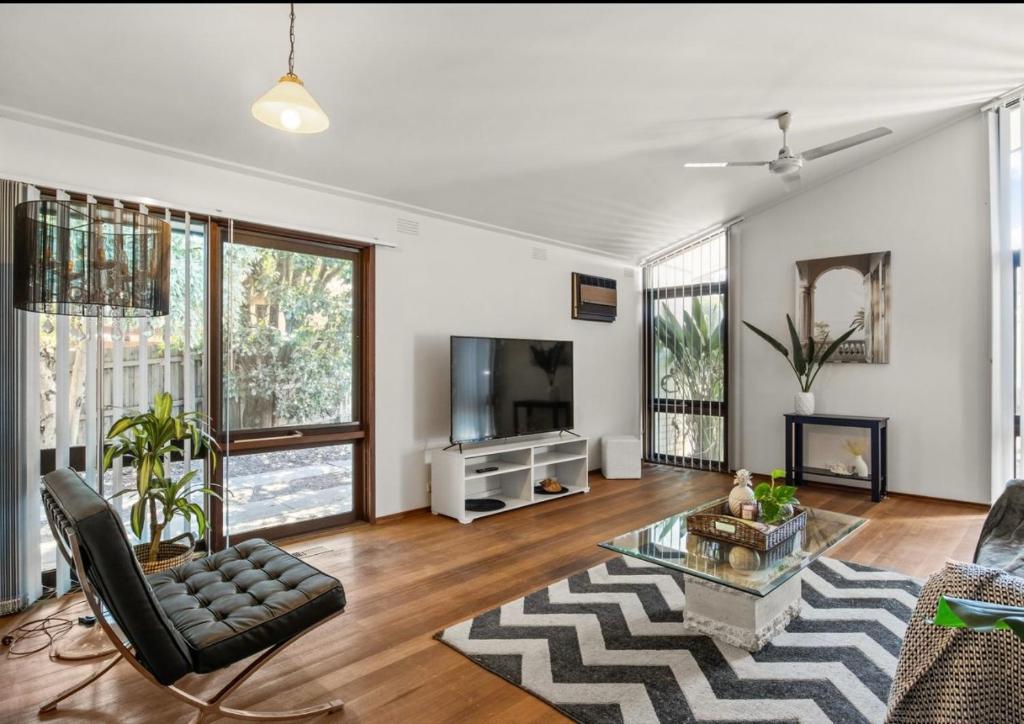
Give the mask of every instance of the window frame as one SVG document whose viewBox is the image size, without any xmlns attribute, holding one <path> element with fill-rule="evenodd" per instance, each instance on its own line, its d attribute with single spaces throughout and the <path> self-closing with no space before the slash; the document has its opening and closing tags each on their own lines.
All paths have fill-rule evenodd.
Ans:
<svg viewBox="0 0 1024 724">
<path fill-rule="evenodd" d="M 345 525 L 360 521 L 375 522 L 375 517 L 374 362 L 375 246 L 316 234 L 275 228 L 256 224 L 219 219 L 211 224 L 210 249 L 208 256 L 208 366 L 211 422 L 223 457 L 348 444 L 353 445 L 353 507 L 349 512 L 233 534 L 226 530 L 223 501 L 209 495 L 210 530 L 211 544 L 214 550 L 255 537 L 277 539 Z M 333 423 L 246 429 L 225 434 L 223 404 L 224 340 L 223 291 L 224 254 L 230 229 L 246 238 L 241 243 L 300 253 L 319 253 L 337 258 L 350 258 L 353 262 L 353 378 L 352 421 Z M 211 477 L 214 489 L 223 490 L 223 463 Z"/>
<path fill-rule="evenodd" d="M 730 360 L 729 329 L 729 284 L 727 279 L 722 281 L 697 283 L 667 287 L 644 288 L 644 334 L 646 338 L 644 361 L 645 406 L 644 411 L 644 459 L 648 462 L 703 470 L 728 471 L 730 450 L 729 383 Z M 721 294 L 723 312 L 722 335 L 723 357 L 723 400 L 711 400 L 675 399 L 656 395 L 653 363 L 658 343 L 654 330 L 657 323 L 656 304 L 667 299 L 689 299 Z M 722 419 L 722 461 L 698 457 L 660 453 L 655 450 L 657 444 L 655 418 L 659 414 L 689 414 Z"/>
</svg>

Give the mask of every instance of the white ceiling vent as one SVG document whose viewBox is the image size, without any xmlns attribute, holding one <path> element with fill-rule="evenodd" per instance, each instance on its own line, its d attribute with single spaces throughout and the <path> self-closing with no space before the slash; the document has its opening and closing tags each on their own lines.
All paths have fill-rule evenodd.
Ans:
<svg viewBox="0 0 1024 724">
<path fill-rule="evenodd" d="M 539 261 L 546 261 L 548 258 L 547 250 L 542 247 L 532 247 L 531 258 Z"/>
<path fill-rule="evenodd" d="M 397 218 L 396 223 L 396 232 L 418 236 L 420 232 L 420 225 L 418 221 L 410 219 L 401 218 Z"/>
</svg>

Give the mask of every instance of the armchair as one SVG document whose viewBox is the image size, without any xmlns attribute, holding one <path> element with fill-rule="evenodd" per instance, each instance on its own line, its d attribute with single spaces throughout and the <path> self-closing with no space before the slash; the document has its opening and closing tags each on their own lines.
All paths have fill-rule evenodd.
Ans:
<svg viewBox="0 0 1024 724">
<path fill-rule="evenodd" d="M 40 713 L 54 710 L 58 703 L 95 681 L 123 659 L 149 681 L 196 709 L 195 723 L 220 716 L 261 721 L 303 718 L 340 710 L 344 706 L 340 699 L 296 710 L 268 712 L 228 708 L 223 701 L 288 644 L 343 612 L 346 597 L 339 581 L 265 541 L 254 539 L 156 574 L 145 575 L 135 557 L 121 522 L 108 503 L 71 470 L 62 468 L 42 478 L 42 501 L 59 550 L 74 568 L 92 612 L 118 652 L 91 675 L 41 706 Z M 215 672 L 255 654 L 259 654 L 212 697 L 202 699 L 174 685 L 186 674 Z"/>
</svg>

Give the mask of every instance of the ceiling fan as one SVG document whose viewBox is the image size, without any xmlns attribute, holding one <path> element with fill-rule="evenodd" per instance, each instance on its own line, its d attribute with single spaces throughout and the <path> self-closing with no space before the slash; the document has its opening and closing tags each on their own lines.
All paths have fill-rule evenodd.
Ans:
<svg viewBox="0 0 1024 724">
<path fill-rule="evenodd" d="M 710 162 L 693 162 L 683 164 L 688 168 L 716 168 L 746 166 L 767 166 L 771 174 L 780 177 L 788 190 L 799 185 L 800 171 L 806 161 L 810 161 L 891 134 L 891 128 L 880 127 L 799 153 L 793 153 L 786 142 L 792 116 L 788 111 L 782 113 L 775 118 L 783 135 L 783 144 L 776 159 L 768 161 Z"/>
</svg>

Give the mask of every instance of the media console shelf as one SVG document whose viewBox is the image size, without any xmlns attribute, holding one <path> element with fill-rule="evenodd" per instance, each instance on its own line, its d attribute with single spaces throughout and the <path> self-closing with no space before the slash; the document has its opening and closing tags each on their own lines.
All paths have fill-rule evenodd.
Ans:
<svg viewBox="0 0 1024 724">
<path fill-rule="evenodd" d="M 579 493 L 589 492 L 588 473 L 588 442 L 586 438 L 544 437 L 481 445 L 433 452 L 431 458 L 432 479 L 431 486 L 431 509 L 433 513 L 449 516 L 465 524 L 479 518 Z M 479 512 L 465 510 L 466 498 L 495 498 L 505 502 L 505 507 L 493 511 Z M 549 476 L 557 479 L 569 492 L 554 495 L 536 493 L 533 486 Z M 476 472 L 489 467 L 498 468 L 492 471 Z"/>
</svg>

